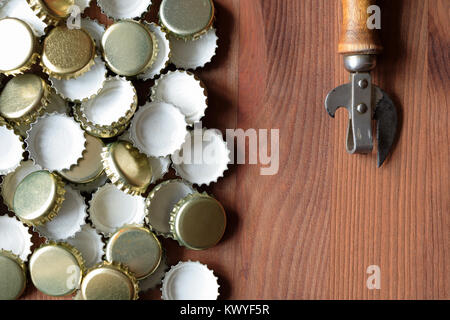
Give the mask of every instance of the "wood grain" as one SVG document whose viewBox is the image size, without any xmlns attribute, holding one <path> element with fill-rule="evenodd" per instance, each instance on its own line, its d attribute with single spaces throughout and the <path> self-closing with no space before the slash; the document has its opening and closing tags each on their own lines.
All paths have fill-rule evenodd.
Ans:
<svg viewBox="0 0 450 320">
<path fill-rule="evenodd" d="M 342 54 L 377 54 L 381 52 L 383 48 L 378 37 L 378 30 L 374 29 L 369 29 L 367 26 L 369 15 L 367 11 L 369 7 L 376 4 L 376 0 L 341 0 L 343 12 L 343 23 L 342 25 L 341 36 L 338 47 L 338 52 Z"/>
<path fill-rule="evenodd" d="M 171 240 L 164 241 L 170 264 L 189 259 L 199 260 L 214 269 L 220 279 L 222 299 L 450 299 L 449 139 L 449 2 L 444 0 L 403 0 L 379 2 L 382 12 L 382 40 L 385 50 L 374 73 L 374 82 L 387 91 L 401 110 L 401 131 L 395 151 L 381 169 L 376 169 L 376 154 L 350 156 L 345 151 L 346 112 L 339 112 L 335 120 L 328 117 L 323 106 L 325 96 L 329 90 L 348 81 L 348 75 L 336 50 L 342 18 L 341 4 L 337 1 L 323 0 L 216 0 L 219 53 L 207 67 L 198 73 L 208 87 L 210 104 L 204 123 L 207 127 L 230 128 L 280 129 L 280 172 L 274 176 L 261 176 L 257 165 L 234 165 L 223 179 L 210 189 L 223 203 L 228 212 L 230 222 L 225 239 L 215 248 L 202 252 L 192 252 L 179 247 Z M 371 265 L 379 265 L 381 269 L 381 290 L 368 290 L 366 268 Z M 49 299 L 30 287 L 23 299 Z M 151 82 L 137 85 L 142 93 L 140 103 L 145 99 Z M 159 298 L 158 289 L 143 295 L 147 299 Z M 94 6 L 87 12 L 90 17 L 98 17 L 99 9 Z M 148 18 L 155 17 L 155 5 Z"/>
</svg>

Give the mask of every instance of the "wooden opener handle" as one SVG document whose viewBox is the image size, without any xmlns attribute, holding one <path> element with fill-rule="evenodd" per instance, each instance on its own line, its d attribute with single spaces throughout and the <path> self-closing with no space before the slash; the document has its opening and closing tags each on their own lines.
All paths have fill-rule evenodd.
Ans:
<svg viewBox="0 0 450 320">
<path fill-rule="evenodd" d="M 338 52 L 342 54 L 376 54 L 381 52 L 383 48 L 379 39 L 378 33 L 376 29 L 370 30 L 366 24 L 370 16 L 368 12 L 367 13 L 369 6 L 374 5 L 376 1 L 374 0 L 342 0 L 343 12 L 343 24 L 342 31 L 338 48 Z"/>
</svg>

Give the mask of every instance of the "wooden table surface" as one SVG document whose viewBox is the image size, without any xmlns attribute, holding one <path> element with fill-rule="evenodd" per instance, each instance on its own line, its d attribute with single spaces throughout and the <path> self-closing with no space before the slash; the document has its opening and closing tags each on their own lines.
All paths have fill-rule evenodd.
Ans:
<svg viewBox="0 0 450 320">
<path fill-rule="evenodd" d="M 333 121 L 322 107 L 328 90 L 348 81 L 348 76 L 336 51 L 342 13 L 338 0 L 215 0 L 217 11 L 216 25 L 220 39 L 218 54 L 206 68 L 197 72 L 208 88 L 210 106 L 203 124 L 210 128 L 280 129 L 280 170 L 276 176 L 260 176 L 260 165 L 234 165 L 226 176 L 210 189 L 226 208 L 229 222 L 225 238 L 217 247 L 203 252 L 193 252 L 181 248 L 172 240 L 164 240 L 170 264 L 190 259 L 208 264 L 220 278 L 221 299 L 450 299 L 449 122 L 449 2 L 445 0 L 410 0 L 380 1 L 382 12 L 382 38 L 385 50 L 374 73 L 374 82 L 387 91 L 401 111 L 401 132 L 394 152 L 381 169 L 376 169 L 376 154 L 365 156 L 350 156 L 345 151 L 344 142 L 348 114 L 342 110 Z M 376 264 L 381 268 L 381 290 L 370 290 L 366 287 L 367 267 Z M 30 286 L 23 299 L 50 299 Z M 142 104 L 151 83 L 138 84 Z M 91 17 L 101 17 L 95 3 L 86 13 Z M 161 292 L 154 290 L 142 296 L 149 299 L 158 298 Z M 155 4 L 147 18 L 154 21 L 159 1 Z M 100 18 L 101 23 L 110 23 L 104 18 Z"/>
</svg>

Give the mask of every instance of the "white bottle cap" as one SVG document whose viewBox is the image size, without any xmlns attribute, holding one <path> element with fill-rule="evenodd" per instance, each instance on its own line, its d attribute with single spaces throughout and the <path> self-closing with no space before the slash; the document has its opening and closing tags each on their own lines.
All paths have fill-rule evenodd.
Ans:
<svg viewBox="0 0 450 320">
<path fill-rule="evenodd" d="M 218 38 L 216 34 L 216 29 L 213 28 L 208 31 L 198 39 L 194 40 L 190 40 L 180 39 L 172 35 L 169 36 L 169 40 L 172 48 L 170 61 L 178 68 L 187 70 L 190 69 L 194 70 L 203 67 L 212 60 L 216 53 Z"/>
<path fill-rule="evenodd" d="M 174 106 L 168 103 L 162 102 L 150 102 L 140 108 L 132 120 L 129 132 L 133 144 L 142 152 L 148 156 L 159 157 L 163 157 L 171 154 L 178 150 L 184 142 L 187 131 L 185 119 L 182 113 Z"/>
<path fill-rule="evenodd" d="M 189 262 L 179 262 L 176 266 L 172 266 L 170 270 L 165 274 L 161 290 L 163 300 L 216 300 L 219 295 L 219 290 L 218 279 L 214 275 L 213 271 L 209 270 L 207 266 L 197 262 L 187 261 Z"/>
<path fill-rule="evenodd" d="M 77 232 L 81 231 L 81 227 L 86 224 L 87 208 L 84 197 L 76 190 L 67 185 L 65 187 L 66 192 L 64 200 L 57 216 L 53 219 L 43 225 L 35 227 L 36 231 L 42 236 L 50 240 L 58 241 L 67 239 L 74 236 Z"/>
<path fill-rule="evenodd" d="M 109 183 L 101 187 L 94 193 L 90 202 L 89 211 L 90 218 L 95 228 L 106 236 L 109 236 L 122 226 L 134 224 L 143 225 L 145 214 L 145 199 L 140 196 L 132 196 L 123 192 L 113 185 Z"/>
<path fill-rule="evenodd" d="M 104 244 L 101 236 L 90 224 L 85 224 L 78 233 L 76 233 L 74 237 L 67 239 L 66 241 L 77 249 L 81 253 L 83 258 L 85 261 L 86 268 L 90 268 L 97 264 L 101 262 L 104 254 Z"/>
<path fill-rule="evenodd" d="M 29 232 L 29 228 L 25 226 L 22 222 L 18 221 L 15 217 L 11 217 L 4 215 L 6 216 L 0 216 L 0 250 L 4 250 L 9 251 L 16 255 L 23 261 L 27 261 L 28 257 L 31 253 L 32 242 L 31 239 L 31 233 Z"/>
<path fill-rule="evenodd" d="M 56 113 L 51 114 L 46 114 L 38 119 L 32 124 L 30 129 L 27 133 L 26 143 L 28 151 L 32 160 L 43 168 L 52 171 L 57 171 L 69 169 L 80 161 L 86 148 L 86 139 L 83 131 L 78 123 L 72 118 L 62 114 Z"/>
</svg>

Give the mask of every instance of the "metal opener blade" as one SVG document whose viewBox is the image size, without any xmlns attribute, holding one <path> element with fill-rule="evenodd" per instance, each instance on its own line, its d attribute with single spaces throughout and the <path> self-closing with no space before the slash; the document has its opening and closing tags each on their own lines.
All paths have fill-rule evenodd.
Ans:
<svg viewBox="0 0 450 320">
<path fill-rule="evenodd" d="M 378 87 L 372 84 L 372 78 L 370 72 L 376 65 L 376 54 L 380 53 L 382 49 L 376 30 L 370 29 L 367 20 L 371 9 L 375 4 L 375 0 L 342 0 L 344 21 L 342 33 L 339 45 L 339 53 L 344 54 L 344 66 L 350 73 L 350 82 L 334 89 L 326 96 L 325 107 L 330 116 L 334 117 L 338 108 L 345 107 L 349 114 L 349 122 L 347 131 L 346 148 L 348 153 L 352 154 L 359 153 L 366 154 L 372 152 L 373 145 L 372 122 L 376 120 L 376 136 L 378 148 L 377 164 L 379 168 L 385 161 L 393 146 L 397 132 L 398 120 L 397 110 L 393 102 L 385 92 Z"/>
<path fill-rule="evenodd" d="M 369 81 L 364 78 L 368 75 L 355 74 L 351 76 L 357 78 L 351 83 L 345 84 L 336 88 L 329 93 L 326 98 L 325 105 L 326 110 L 333 119 L 338 108 L 345 107 L 349 113 L 349 122 L 347 131 L 346 148 L 348 153 L 369 153 L 373 150 L 372 119 L 376 120 L 376 136 L 378 148 L 377 157 L 377 166 L 380 167 L 386 159 L 394 143 L 397 132 L 398 119 L 397 110 L 390 97 L 383 90 L 376 86 L 369 87 Z M 355 96 L 352 86 L 366 85 L 367 80 L 367 86 L 364 90 L 371 90 L 370 97 L 366 97 L 359 100 Z M 361 101 L 370 101 L 368 105 Z"/>
</svg>

